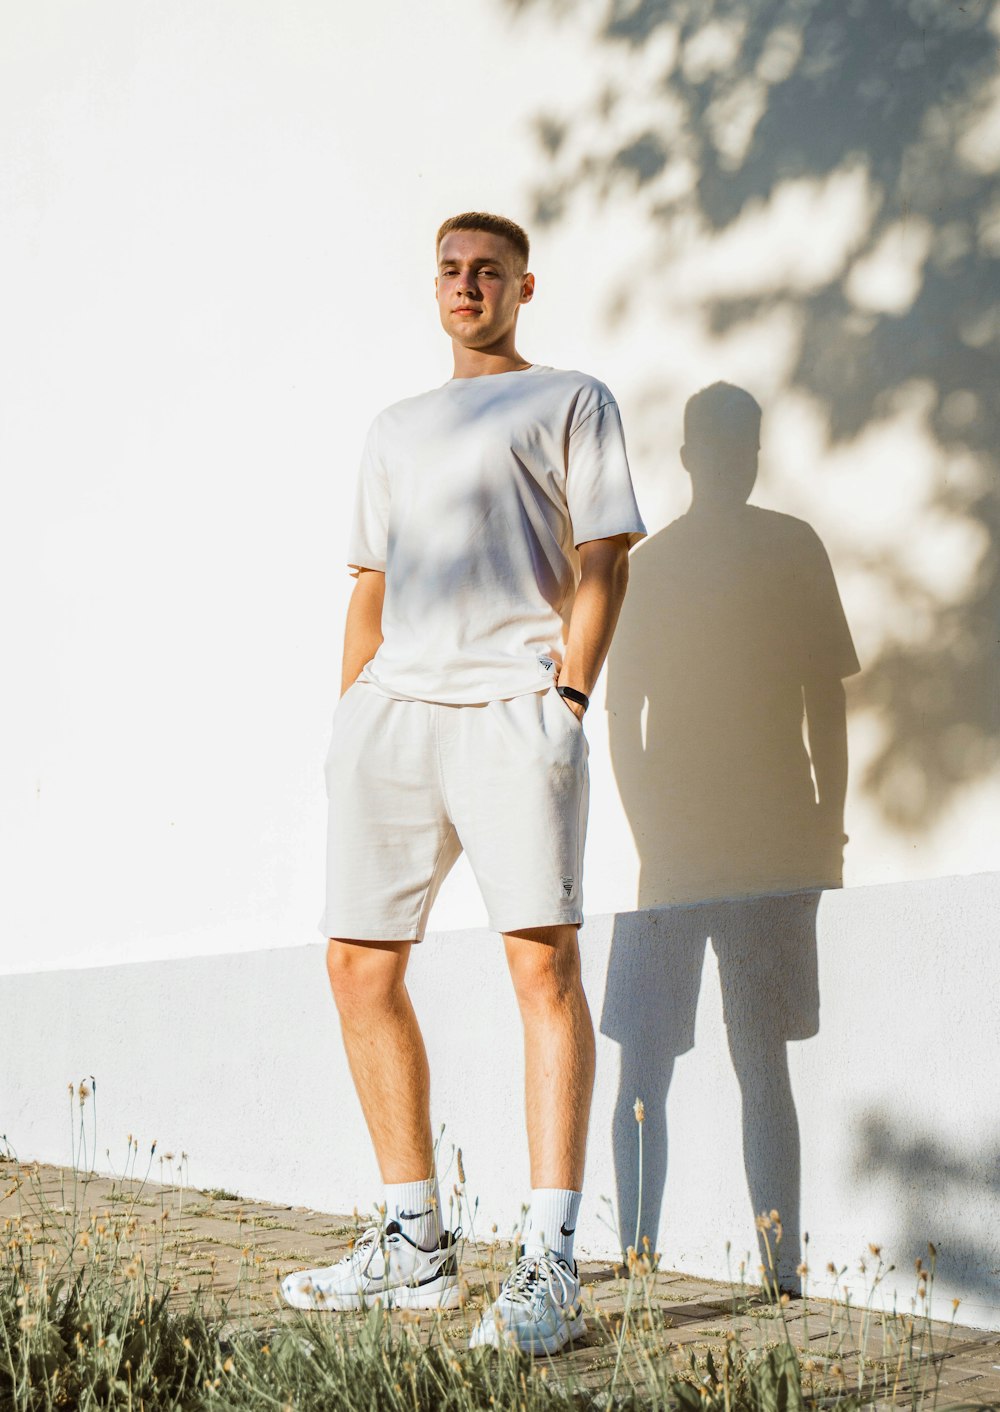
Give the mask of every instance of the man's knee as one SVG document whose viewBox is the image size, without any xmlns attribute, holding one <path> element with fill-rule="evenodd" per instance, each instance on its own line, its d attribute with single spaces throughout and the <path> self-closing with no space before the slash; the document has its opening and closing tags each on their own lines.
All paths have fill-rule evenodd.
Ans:
<svg viewBox="0 0 1000 1412">
<path fill-rule="evenodd" d="M 388 1003 L 397 997 L 403 987 L 409 943 L 368 943 L 330 938 L 327 950 L 327 971 L 336 1006 L 342 1014 L 359 1008 Z"/>
<path fill-rule="evenodd" d="M 508 957 L 511 975 L 521 1009 L 543 1009 L 560 1005 L 572 998 L 582 989 L 577 929 L 568 925 L 535 929 L 512 935 L 508 941 Z"/>
</svg>

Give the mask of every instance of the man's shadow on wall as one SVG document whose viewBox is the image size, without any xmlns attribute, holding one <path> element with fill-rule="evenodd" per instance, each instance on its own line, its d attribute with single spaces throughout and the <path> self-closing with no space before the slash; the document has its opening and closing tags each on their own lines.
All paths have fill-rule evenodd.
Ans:
<svg viewBox="0 0 1000 1412">
<path fill-rule="evenodd" d="M 696 395 L 687 404 L 681 460 L 692 478 L 692 508 L 640 548 L 632 558 L 629 590 L 609 662 L 608 703 L 612 761 L 640 858 L 639 912 L 616 920 L 600 1030 L 621 1045 L 620 1085 L 613 1124 L 619 1227 L 626 1243 L 637 1229 L 656 1246 L 667 1167 L 666 1103 L 675 1060 L 693 1046 L 697 1003 L 706 945 L 710 939 L 718 962 L 728 1046 L 741 1091 L 744 1164 L 754 1214 L 778 1209 L 784 1226 L 779 1275 L 783 1286 L 795 1286 L 799 1252 L 800 1159 L 798 1126 L 788 1067 L 787 1043 L 813 1036 L 820 1026 L 815 917 L 821 888 L 841 886 L 847 758 L 844 678 L 860 670 L 828 558 L 814 531 L 804 521 L 746 504 L 757 474 L 761 409 L 747 392 L 720 382 Z M 638 1096 L 645 1106 L 641 1211 L 634 1103 Z"/>
</svg>

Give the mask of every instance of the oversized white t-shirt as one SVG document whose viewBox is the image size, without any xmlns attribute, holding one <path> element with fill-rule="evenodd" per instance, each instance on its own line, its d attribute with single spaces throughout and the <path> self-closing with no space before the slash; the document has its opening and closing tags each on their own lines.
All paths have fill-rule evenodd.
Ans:
<svg viewBox="0 0 1000 1412">
<path fill-rule="evenodd" d="M 631 481 L 618 407 L 606 386 L 587 374 L 534 365 L 524 370 L 455 379 L 434 390 L 396 403 L 379 414 L 370 428 L 362 460 L 348 558 L 351 567 L 385 571 L 386 587 L 382 620 L 383 642 L 360 676 L 390 697 L 449 703 L 478 703 L 538 691 L 551 681 L 562 656 L 564 634 L 580 574 L 578 544 L 625 533 L 631 546 L 645 535 Z"/>
</svg>

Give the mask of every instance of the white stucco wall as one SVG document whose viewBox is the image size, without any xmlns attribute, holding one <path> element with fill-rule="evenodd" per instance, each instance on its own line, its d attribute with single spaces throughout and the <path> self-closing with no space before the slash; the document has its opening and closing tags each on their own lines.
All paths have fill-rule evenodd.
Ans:
<svg viewBox="0 0 1000 1412">
<path fill-rule="evenodd" d="M 770 1042 L 783 1014 L 774 987 L 724 1026 L 715 953 L 704 936 L 746 931 L 765 952 L 774 936 L 743 904 L 594 918 L 584 932 L 585 980 L 599 1030 L 598 1074 L 578 1243 L 585 1251 L 614 1254 L 618 1199 L 629 1243 L 635 1223 L 633 1088 L 619 1082 L 642 1053 L 647 1227 L 667 1266 L 726 1278 L 726 1241 L 732 1242 L 732 1271 L 754 1246 L 753 1212 L 761 1204 L 782 1206 L 788 1223 L 795 1196 L 788 1175 L 801 1154 L 801 1216 L 817 1291 L 827 1287 L 826 1263 L 846 1264 L 856 1296 L 865 1289 L 857 1265 L 873 1242 L 896 1267 L 878 1297 L 907 1311 L 914 1293 L 913 1262 L 933 1239 L 939 1251 L 935 1309 L 950 1318 L 952 1297 L 961 1297 L 960 1322 L 1000 1328 L 995 1037 L 1000 988 L 994 963 L 1000 876 L 826 892 L 815 913 L 821 1022 L 815 1036 L 786 1045 L 791 1098 L 782 1098 L 785 1045 Z M 332 1211 L 368 1210 L 381 1192 L 339 1041 L 320 944 L 284 950 L 0 978 L 6 1038 L 0 1063 L 3 1127 L 20 1152 L 46 1161 L 70 1161 L 66 1082 L 96 1076 L 96 1139 L 91 1102 L 83 1112 L 88 1145 L 101 1170 L 123 1169 L 128 1133 L 137 1136 L 141 1169 L 153 1139 L 159 1155 L 187 1153 L 190 1182 Z M 515 1011 L 497 942 L 485 931 L 432 935 L 413 959 L 411 989 L 427 1037 L 446 1194 L 457 1177 L 451 1147 L 461 1146 L 478 1236 L 512 1230 L 528 1188 L 527 1155 L 520 1122 L 522 1069 Z M 732 1042 L 747 1084 L 751 1140 L 744 1172 L 740 1095 L 728 1044 Z M 655 1221 L 664 1135 L 669 1147 L 658 1232 Z M 786 924 L 788 905 L 811 917 L 810 898 L 801 896 L 780 903 Z M 751 1199 L 747 1174 L 762 1185 Z"/>
<path fill-rule="evenodd" d="M 432 303 L 432 234 L 442 216 L 473 205 L 507 211 L 531 227 L 539 293 L 523 318 L 521 347 L 534 360 L 587 368 L 607 380 L 621 400 L 641 503 L 653 534 L 684 509 L 688 488 L 677 458 L 683 401 L 718 377 L 749 386 L 765 408 L 759 503 L 807 518 L 828 548 L 865 672 L 851 684 L 848 886 L 1000 867 L 995 687 L 997 238 L 998 6 L 775 7 L 754 4 L 715 12 L 577 6 L 572 24 L 545 0 L 344 9 L 313 0 L 268 4 L 43 0 L 8 14 L 0 65 L 2 458 L 8 485 L 0 558 L 5 658 L 17 675 L 2 704 L 0 837 L 5 865 L 0 970 L 304 944 L 320 912 L 323 806 L 320 769 L 337 687 L 341 628 L 350 582 L 343 568 L 345 525 L 364 428 L 382 404 L 445 379 L 450 357 Z M 589 721 L 595 782 L 586 895 L 596 913 L 635 906 L 637 861 L 606 748 L 601 685 Z M 467 871 L 459 867 L 433 919 L 441 929 L 480 924 L 483 912 Z"/>
</svg>

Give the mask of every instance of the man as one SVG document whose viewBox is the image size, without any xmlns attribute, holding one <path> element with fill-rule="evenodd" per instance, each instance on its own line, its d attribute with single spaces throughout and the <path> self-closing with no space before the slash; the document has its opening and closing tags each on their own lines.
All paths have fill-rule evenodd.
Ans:
<svg viewBox="0 0 1000 1412">
<path fill-rule="evenodd" d="M 422 940 L 436 891 L 463 847 L 504 945 L 524 1027 L 527 1124 L 532 1186 L 528 1222 L 513 1272 L 471 1336 L 473 1345 L 508 1341 L 534 1352 L 555 1352 L 583 1329 L 573 1251 L 594 1071 L 594 1031 L 581 983 L 577 931 L 582 921 L 581 871 L 588 796 L 587 747 L 581 721 L 610 644 L 627 583 L 627 551 L 645 532 L 632 489 L 617 405 L 606 387 L 590 376 L 529 363 L 515 348 L 518 313 L 534 294 L 526 232 L 504 217 L 474 212 L 448 219 L 438 231 L 436 293 L 442 327 L 452 340 L 455 376 L 441 387 L 386 408 L 370 428 L 362 463 L 348 562 L 358 578 L 346 617 L 342 694 L 326 766 L 330 806 L 326 911 L 319 925 L 329 939 L 328 970 L 352 1073 L 385 1184 L 385 1225 L 365 1233 L 350 1255 L 336 1265 L 287 1277 L 283 1294 L 297 1307 L 339 1309 L 382 1303 L 414 1307 L 451 1306 L 459 1300 L 453 1232 L 442 1232 L 433 1157 L 426 1053 L 403 979 L 412 945 Z"/>
</svg>

